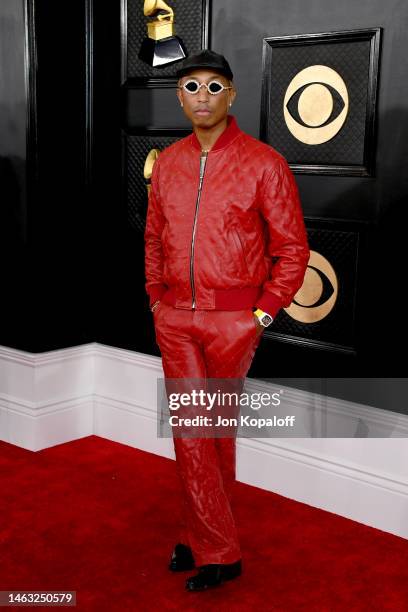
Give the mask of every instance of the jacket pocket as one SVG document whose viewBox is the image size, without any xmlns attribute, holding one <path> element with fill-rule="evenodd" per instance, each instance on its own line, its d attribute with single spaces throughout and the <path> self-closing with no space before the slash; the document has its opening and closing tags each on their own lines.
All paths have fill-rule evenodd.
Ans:
<svg viewBox="0 0 408 612">
<path fill-rule="evenodd" d="M 164 254 L 167 254 L 167 242 L 166 242 L 168 227 L 168 225 L 170 224 L 166 223 L 161 235 L 161 241 L 162 249 Z"/>
<path fill-rule="evenodd" d="M 238 256 L 241 260 L 243 268 L 243 269 L 249 277 L 249 270 L 245 254 L 245 252 L 242 240 L 237 229 L 235 227 L 231 229 L 232 233 L 232 234 L 235 245 L 238 255 Z"/>
</svg>

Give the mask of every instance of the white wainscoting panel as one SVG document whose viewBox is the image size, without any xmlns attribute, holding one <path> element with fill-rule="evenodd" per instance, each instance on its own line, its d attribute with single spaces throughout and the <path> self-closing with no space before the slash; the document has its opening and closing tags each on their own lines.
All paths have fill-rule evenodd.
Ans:
<svg viewBox="0 0 408 612">
<path fill-rule="evenodd" d="M 304 438 L 280 438 L 276 433 L 267 438 L 239 438 L 237 442 L 237 480 L 334 513 L 408 539 L 408 416 L 306 392 L 284 386 L 285 407 L 289 415 L 294 413 L 304 429 Z M 0 346 L 0 439 L 29 450 L 36 451 L 93 434 L 166 457 L 174 458 L 173 440 L 159 438 L 157 433 L 156 406 L 157 379 L 163 377 L 160 358 L 95 343 L 36 354 Z M 271 385 L 265 381 L 248 379 L 246 391 L 271 392 Z M 371 438 L 352 437 L 362 432 L 370 432 Z M 333 435 L 336 431 L 340 437 L 309 437 Z"/>
</svg>

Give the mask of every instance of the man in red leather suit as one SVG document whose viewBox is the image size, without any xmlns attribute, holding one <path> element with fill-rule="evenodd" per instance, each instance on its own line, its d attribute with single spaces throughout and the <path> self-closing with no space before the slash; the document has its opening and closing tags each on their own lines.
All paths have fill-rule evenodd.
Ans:
<svg viewBox="0 0 408 612">
<path fill-rule="evenodd" d="M 165 379 L 245 379 L 263 332 L 282 307 L 287 307 L 302 284 L 309 257 L 309 250 L 297 186 L 285 158 L 269 145 L 241 131 L 234 116 L 227 114 L 236 96 L 231 68 L 223 56 L 207 49 L 182 61 L 178 72 L 178 99 L 193 128 L 193 133 L 162 150 L 153 167 L 145 233 L 145 263 L 146 287 L 154 320 L 156 339 L 161 352 Z M 242 555 L 232 511 L 232 496 L 235 479 L 235 437 L 173 437 L 177 468 L 181 485 L 181 532 L 170 561 L 170 570 L 177 571 L 198 568 L 198 573 L 187 579 L 186 589 L 194 591 L 216 586 L 239 575 L 242 570 Z"/>
</svg>

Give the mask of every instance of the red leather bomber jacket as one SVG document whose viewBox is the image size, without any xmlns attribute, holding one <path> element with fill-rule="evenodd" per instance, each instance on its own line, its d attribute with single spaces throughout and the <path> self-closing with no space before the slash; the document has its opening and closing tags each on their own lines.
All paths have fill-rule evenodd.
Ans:
<svg viewBox="0 0 408 612">
<path fill-rule="evenodd" d="M 295 179 L 284 157 L 271 147 L 241 130 L 238 126 L 234 116 L 228 115 L 228 124 L 206 156 L 202 158 L 201 145 L 194 132 L 161 151 L 153 167 L 145 231 L 145 287 L 152 305 L 157 299 L 181 309 L 234 310 L 249 309 L 255 306 L 267 312 L 274 317 L 281 307 L 287 307 L 302 284 L 309 257 L 309 251 L 301 206 Z"/>
</svg>

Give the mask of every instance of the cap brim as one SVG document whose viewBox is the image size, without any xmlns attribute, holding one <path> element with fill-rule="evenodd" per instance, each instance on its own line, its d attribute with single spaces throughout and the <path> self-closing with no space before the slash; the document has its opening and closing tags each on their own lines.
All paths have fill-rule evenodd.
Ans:
<svg viewBox="0 0 408 612">
<path fill-rule="evenodd" d="M 184 68 L 179 69 L 176 73 L 176 77 L 180 78 L 185 75 L 192 71 L 201 69 L 205 69 L 212 70 L 217 73 L 222 75 L 231 80 L 233 78 L 231 74 L 221 68 L 215 67 L 209 64 L 207 65 L 201 64 L 199 65 L 194 65 Z"/>
</svg>

